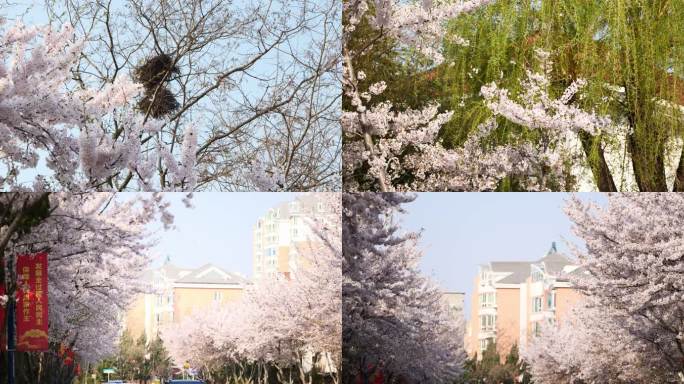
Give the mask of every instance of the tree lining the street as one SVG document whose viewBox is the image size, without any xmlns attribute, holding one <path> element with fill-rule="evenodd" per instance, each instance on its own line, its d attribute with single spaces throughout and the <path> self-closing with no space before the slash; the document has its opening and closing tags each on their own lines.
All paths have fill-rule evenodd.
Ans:
<svg viewBox="0 0 684 384">
<path fill-rule="evenodd" d="M 305 219 L 311 235 L 297 247 L 297 268 L 288 275 L 262 276 L 246 287 L 243 298 L 228 305 L 202 310 L 163 331 L 162 338 L 176 362 L 185 361 L 199 370 L 202 377 L 219 382 L 235 382 L 248 381 L 258 383 L 338 383 L 341 363 L 341 331 L 342 327 L 340 287 L 342 283 L 341 264 L 341 201 L 338 194 L 316 194 L 316 200 L 325 209 L 324 213 L 315 213 Z"/>
<path fill-rule="evenodd" d="M 147 384 L 154 378 L 167 378 L 172 376 L 172 362 L 163 342 L 158 336 L 148 340 L 144 333 L 135 340 L 128 330 L 124 330 L 119 339 L 115 354 L 91 365 L 92 370 L 100 381 L 106 382 L 107 376 L 102 370 L 115 367 L 116 373 L 110 376 L 111 379 L 140 380 L 143 384 Z M 84 370 L 81 377 L 88 378 L 92 375 L 91 371 Z"/>
<path fill-rule="evenodd" d="M 421 233 L 401 231 L 397 215 L 403 212 L 402 205 L 415 199 L 414 195 L 395 193 L 366 193 L 354 194 L 344 193 L 343 198 L 343 257 L 342 271 L 344 278 L 342 286 L 342 343 L 343 347 L 342 382 L 368 384 L 375 375 L 382 374 L 386 383 L 444 383 L 453 381 L 460 377 L 466 357 L 463 344 L 464 332 L 463 318 L 448 308 L 443 294 L 433 282 L 418 270 L 418 263 L 422 255 L 417 246 Z"/>
<path fill-rule="evenodd" d="M 65 194 L 61 193 L 0 193 L 0 254 L 3 266 L 0 282 L 9 288 L 5 299 L 11 300 L 16 289 L 16 255 L 48 252 L 49 351 L 44 353 L 18 353 L 17 377 L 32 383 L 51 383 L 52 375 L 61 372 L 67 377 L 75 376 L 75 365 L 65 368 L 59 351 L 62 346 L 73 350 L 80 362 L 94 362 L 113 353 L 121 330 L 121 316 L 136 294 L 148 292 L 151 288 L 140 282 L 141 274 L 151 261 L 150 248 L 155 244 L 151 226 L 160 222 L 167 226 L 172 225 L 173 217 L 161 195 L 138 195 L 121 202 L 108 193 Z M 7 352 L 2 352 L 2 367 L 7 366 Z M 6 370 L 2 369 L 1 379 L 6 380 Z M 2 324 L 2 332 L 6 331 L 7 324 Z"/>
<path fill-rule="evenodd" d="M 577 290 L 584 295 L 584 302 L 576 307 L 567 321 L 558 328 L 548 329 L 525 354 L 537 383 L 571 383 L 577 380 L 588 381 L 597 380 L 619 383 L 645 382 L 680 382 L 684 374 L 684 350 L 682 346 L 684 333 L 683 283 L 684 259 L 682 255 L 684 243 L 682 206 L 684 199 L 680 194 L 672 193 L 638 194 L 609 194 L 607 203 L 603 205 L 572 198 L 565 210 L 574 224 L 572 232 L 586 244 L 586 250 L 576 250 L 581 266 L 585 271 L 571 279 Z"/>
</svg>

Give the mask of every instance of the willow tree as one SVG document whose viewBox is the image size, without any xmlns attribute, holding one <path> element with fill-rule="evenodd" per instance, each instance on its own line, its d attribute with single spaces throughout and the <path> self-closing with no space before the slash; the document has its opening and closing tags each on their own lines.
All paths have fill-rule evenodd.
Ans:
<svg viewBox="0 0 684 384">
<path fill-rule="evenodd" d="M 450 43 L 449 34 L 445 40 L 445 61 L 428 72 L 441 86 L 441 104 L 455 113 L 441 132 L 446 146 L 457 147 L 469 136 L 477 125 L 491 116 L 493 110 L 497 116 L 498 129 L 486 139 L 492 143 L 530 143 L 551 148 L 562 156 L 565 170 L 570 176 L 554 186 L 558 189 L 583 189 L 581 174 L 585 175 L 589 188 L 604 191 L 632 190 L 649 191 L 684 191 L 684 152 L 682 145 L 684 102 L 683 64 L 684 48 L 684 2 L 663 0 L 622 0 L 600 1 L 566 0 L 500 0 L 476 13 L 465 15 L 450 24 L 450 34 L 468 40 L 468 45 Z M 531 116 L 543 102 L 527 99 L 531 88 L 538 87 L 540 83 L 548 86 L 541 95 L 555 107 L 576 108 L 606 119 L 602 129 L 549 129 Z M 502 183 L 500 188 L 515 188 L 515 180 L 511 183 Z M 568 140 L 575 145 L 575 153 L 567 144 Z M 552 124 L 555 115 L 546 115 Z"/>
</svg>

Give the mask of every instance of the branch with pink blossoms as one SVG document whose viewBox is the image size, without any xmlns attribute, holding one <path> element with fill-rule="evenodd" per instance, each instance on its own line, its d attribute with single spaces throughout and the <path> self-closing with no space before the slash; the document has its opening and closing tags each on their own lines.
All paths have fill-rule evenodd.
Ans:
<svg viewBox="0 0 684 384">
<path fill-rule="evenodd" d="M 52 193 L 48 194 L 4 193 L 0 195 L 0 222 L 5 223 L 23 213 L 32 224 L 30 231 L 17 231 L 11 234 L 6 248 L 1 250 L 7 264 L 5 271 L 11 271 L 13 258 L 6 256 L 44 251 L 48 253 L 50 342 L 68 344 L 85 361 L 96 361 L 112 353 L 115 347 L 114 343 L 122 329 L 121 317 L 136 295 L 149 291 L 150 287 L 140 282 L 141 275 L 151 261 L 150 251 L 155 243 L 153 227 L 158 220 L 166 227 L 173 224 L 173 217 L 168 210 L 169 206 L 160 194 L 142 194 L 120 199 L 109 193 Z M 45 217 L 36 217 L 35 210 L 27 212 L 29 203 L 39 197 L 46 197 L 50 203 Z M 12 293 L 15 277 L 6 275 Z M 5 233 L 8 227 L 0 224 L 0 233 Z"/>
<path fill-rule="evenodd" d="M 486 105 L 495 115 L 499 115 L 514 123 L 530 128 L 552 130 L 562 133 L 567 130 L 574 133 L 584 131 L 592 135 L 598 135 L 602 133 L 609 133 L 615 125 L 609 117 L 598 115 L 593 111 L 587 112 L 571 104 L 571 102 L 582 88 L 588 84 L 584 79 L 577 79 L 568 87 L 558 99 L 554 99 L 549 95 L 551 63 L 547 52 L 539 51 L 537 53 L 543 68 L 543 72 L 533 72 L 527 69 L 527 78 L 521 82 L 521 88 L 526 91 L 518 97 L 522 102 L 517 102 L 510 98 L 508 90 L 500 88 L 494 83 L 482 87 L 481 93 L 485 100 Z"/>
<path fill-rule="evenodd" d="M 163 338 L 176 362 L 188 360 L 196 367 L 201 367 L 204 373 L 210 375 L 225 371 L 229 367 L 245 363 L 261 365 L 280 372 L 287 370 L 297 375 L 297 383 L 311 383 L 316 375 L 324 375 L 338 384 L 341 360 L 341 348 L 342 318 L 341 312 L 342 258 L 341 225 L 342 205 L 339 194 L 316 194 L 316 200 L 325 210 L 305 218 L 307 238 L 296 247 L 296 256 L 291 259 L 293 265 L 290 275 L 263 276 L 246 287 L 242 299 L 228 306 L 195 312 L 194 316 L 164 330 Z M 244 374 L 252 378 L 254 373 Z"/>
<path fill-rule="evenodd" d="M 18 22 L 12 26 L 3 28 L 0 40 L 0 175 L 0 190 L 54 190 L 83 191 L 118 190 L 128 184 L 123 175 L 131 173 L 141 190 L 191 190 L 196 180 L 194 168 L 195 163 L 196 135 L 193 128 L 187 128 L 184 134 L 183 151 L 179 158 L 172 157 L 165 144 L 155 138 L 164 122 L 146 118 L 135 110 L 135 99 L 143 89 L 124 75 L 99 89 L 70 90 L 72 70 L 78 62 L 83 42 L 74 39 L 73 29 L 66 25 L 58 33 L 47 27 L 28 27 Z M 28 170 L 34 172 L 37 167 L 46 167 L 50 175 L 36 175 L 31 186 L 26 185 L 28 178 L 24 172 Z"/>
<path fill-rule="evenodd" d="M 494 190 L 506 176 L 521 176 L 521 183 L 527 190 L 548 190 L 548 179 L 563 180 L 563 158 L 550 152 L 550 146 L 512 145 L 489 148 L 482 142 L 496 126 L 494 121 L 488 121 L 478 126 L 461 147 L 450 149 L 444 148 L 439 141 L 440 128 L 451 119 L 452 112 L 439 113 L 437 104 L 433 103 L 419 110 L 399 110 L 390 100 L 370 107 L 372 99 L 386 90 L 385 81 L 372 84 L 366 90 L 359 88 L 359 82 L 366 78 L 365 72 L 353 68 L 354 57 L 364 52 L 352 52 L 346 43 L 343 49 L 343 92 L 354 110 L 343 111 L 341 122 L 345 136 L 343 174 L 346 189 L 351 191 L 364 190 L 395 191 L 474 191 Z M 370 14 L 368 1 L 350 1 L 344 4 L 348 16 L 345 25 L 345 40 L 350 41 L 352 34 L 363 18 L 369 18 L 369 24 L 377 30 L 379 38 L 387 36 L 395 39 L 400 46 L 414 49 L 437 64 L 444 60 L 439 49 L 445 37 L 445 22 L 467 12 L 471 12 L 493 1 L 481 0 L 434 3 L 430 1 L 406 4 L 398 1 L 374 1 L 374 15 Z M 369 52 L 374 48 L 372 41 L 362 49 Z M 460 38 L 457 43 L 468 44 Z"/>
</svg>

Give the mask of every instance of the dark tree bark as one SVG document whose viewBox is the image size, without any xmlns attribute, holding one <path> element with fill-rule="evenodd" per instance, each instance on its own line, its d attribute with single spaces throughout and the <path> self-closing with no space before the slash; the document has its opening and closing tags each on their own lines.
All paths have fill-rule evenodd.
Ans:
<svg viewBox="0 0 684 384">
<path fill-rule="evenodd" d="M 636 181 L 640 192 L 667 192 L 668 190 L 665 175 L 665 167 L 664 156 L 662 148 L 653 148 L 653 144 L 640 144 L 635 135 L 629 135 L 628 143 L 632 158 L 632 163 Z"/>
<path fill-rule="evenodd" d="M 593 175 L 598 187 L 599 191 L 604 192 L 617 192 L 617 189 L 610 171 L 606 162 L 604 152 L 600 145 L 600 138 L 595 138 L 585 131 L 580 131 L 579 135 L 581 143 L 587 159 L 592 159 L 591 155 L 595 145 L 599 146 L 598 149 L 598 157 L 597 164 L 591 164 L 591 168 Z"/>
<path fill-rule="evenodd" d="M 673 192 L 684 192 L 684 147 L 683 147 L 675 177 Z"/>
</svg>

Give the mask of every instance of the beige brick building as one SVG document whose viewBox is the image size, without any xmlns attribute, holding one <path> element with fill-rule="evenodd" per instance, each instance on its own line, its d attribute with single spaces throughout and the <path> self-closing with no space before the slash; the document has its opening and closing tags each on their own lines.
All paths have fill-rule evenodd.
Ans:
<svg viewBox="0 0 684 384">
<path fill-rule="evenodd" d="M 126 313 L 125 322 L 125 327 L 133 337 L 137 338 L 144 333 L 148 338 L 155 337 L 165 325 L 180 322 L 195 311 L 208 309 L 216 305 L 220 305 L 236 301 L 242 296 L 243 290 L 248 281 L 240 275 L 228 272 L 212 264 L 207 264 L 196 269 L 178 267 L 167 261 L 162 267 L 146 272 L 143 278 L 148 282 L 155 293 L 140 295 Z"/>
<path fill-rule="evenodd" d="M 268 210 L 266 214 L 258 219 L 253 228 L 253 270 L 254 278 L 258 279 L 263 276 L 281 274 L 287 276 L 301 266 L 302 259 L 299 255 L 311 249 L 312 234 L 307 222 L 309 217 L 322 217 L 330 213 L 330 208 L 314 195 L 307 194 L 298 196 L 294 201 L 283 203 Z"/>
<path fill-rule="evenodd" d="M 493 262 L 480 266 L 478 275 L 475 280 L 475 289 L 473 293 L 471 314 L 466 331 L 466 350 L 470 356 L 482 353 L 490 343 L 496 343 L 498 351 L 505 355 L 515 343 L 523 349 L 528 340 L 538 333 L 543 322 L 554 324 L 563 319 L 567 312 L 580 298 L 580 294 L 572 288 L 569 278 L 572 274 L 582 273 L 582 269 L 567 257 L 557 251 L 554 243 L 546 255 L 537 261 Z"/>
</svg>

